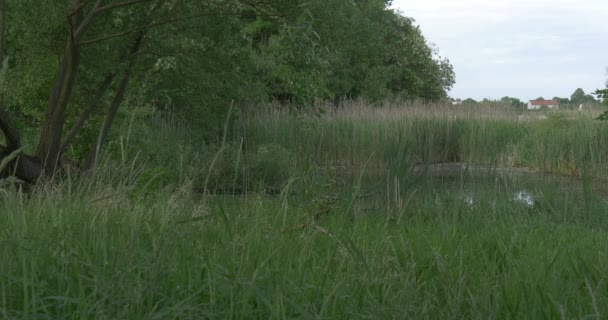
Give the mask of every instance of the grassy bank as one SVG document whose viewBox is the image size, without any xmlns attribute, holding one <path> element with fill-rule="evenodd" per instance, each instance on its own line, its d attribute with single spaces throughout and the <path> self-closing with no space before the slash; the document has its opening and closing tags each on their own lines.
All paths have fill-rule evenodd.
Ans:
<svg viewBox="0 0 608 320">
<path fill-rule="evenodd" d="M 584 114 L 535 114 L 524 116 L 507 110 L 427 109 L 362 108 L 341 110 L 316 117 L 271 112 L 240 116 L 231 135 L 218 145 L 203 144 L 194 139 L 189 129 L 166 117 L 149 119 L 154 126 L 127 127 L 123 139 L 116 138 L 96 175 L 85 178 L 68 174 L 62 179 L 40 184 L 28 195 L 6 186 L 0 190 L 0 319 L 364 319 L 423 318 L 437 319 L 488 318 L 604 318 L 608 313 L 608 206 L 593 177 L 605 173 L 608 132 L 605 125 Z M 574 180 L 541 180 L 529 183 L 491 172 L 483 177 L 464 175 L 449 177 L 415 174 L 412 168 L 422 163 L 454 161 L 495 166 L 524 166 L 574 176 Z M 524 189 L 535 195 L 529 204 L 516 196 Z M 571 182 L 581 185 L 574 190 L 562 188 Z"/>
<path fill-rule="evenodd" d="M 220 196 L 203 199 L 184 190 L 143 195 L 132 189 L 109 189 L 106 182 L 74 190 L 67 184 L 43 188 L 28 198 L 13 192 L 4 192 L 0 220 L 2 231 L 0 271 L 1 315 L 7 319 L 35 318 L 40 319 L 87 318 L 110 319 L 293 318 L 547 318 L 596 316 L 600 318 L 608 313 L 607 273 L 608 238 L 605 203 L 597 203 L 590 209 L 583 203 L 558 197 L 535 209 L 515 203 L 504 192 L 483 194 L 474 206 L 467 205 L 451 193 L 420 194 L 372 212 L 360 209 L 366 202 L 349 206 L 350 199 L 339 200 L 315 220 L 315 213 L 289 197 L 248 196 L 239 198 Z"/>
</svg>

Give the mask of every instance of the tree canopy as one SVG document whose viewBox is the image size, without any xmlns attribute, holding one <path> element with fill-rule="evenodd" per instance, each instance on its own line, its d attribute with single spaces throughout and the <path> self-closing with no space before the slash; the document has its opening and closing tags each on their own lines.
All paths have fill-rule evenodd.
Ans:
<svg viewBox="0 0 608 320">
<path fill-rule="evenodd" d="M 510 104 L 513 108 L 518 109 L 525 109 L 526 105 L 526 104 L 519 99 L 514 97 L 505 96 L 499 100 L 503 103 L 508 104 Z"/>
<path fill-rule="evenodd" d="M 591 95 L 589 94 L 585 94 L 584 90 L 580 88 L 577 88 L 570 98 L 570 103 L 574 105 L 578 105 L 583 104 L 592 103 L 596 102 L 595 98 Z"/>
<path fill-rule="evenodd" d="M 427 42 L 414 20 L 389 9 L 390 0 L 278 0 L 270 2 L 259 0 L 220 0 L 198 1 L 160 0 L 61 0 L 50 2 L 14 0 L 0 0 L 7 10 L 3 10 L 1 47 L 10 59 L 5 71 L 2 92 L 4 106 L 31 128 L 40 128 L 40 139 L 31 160 L 50 173 L 55 171 L 62 156 L 69 146 L 87 160 L 87 167 L 92 167 L 99 151 L 123 105 L 143 111 L 169 107 L 185 115 L 186 119 L 210 133 L 217 132 L 230 103 L 253 106 L 274 100 L 304 108 L 318 100 L 364 99 L 372 101 L 418 99 L 443 100 L 454 82 L 454 73 L 448 60 L 439 56 L 437 49 Z M 2 150 L 4 157 L 21 144 L 14 129 L 10 127 L 8 115 L 3 113 L 1 120 L 7 124 L 3 129 L 9 147 Z"/>
</svg>

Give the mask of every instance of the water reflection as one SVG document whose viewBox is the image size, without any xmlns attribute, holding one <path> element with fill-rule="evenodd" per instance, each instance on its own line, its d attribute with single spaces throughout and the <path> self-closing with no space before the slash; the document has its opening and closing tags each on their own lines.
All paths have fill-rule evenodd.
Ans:
<svg viewBox="0 0 608 320">
<path fill-rule="evenodd" d="M 513 193 L 512 200 L 516 203 L 532 208 L 535 204 L 535 196 L 530 192 L 526 190 L 521 190 Z M 475 193 L 465 193 L 460 198 L 467 206 L 471 207 L 478 201 L 477 197 Z"/>
<path fill-rule="evenodd" d="M 363 176 L 361 194 L 379 194 L 378 198 L 374 200 L 383 203 L 394 200 L 400 203 L 405 199 L 411 199 L 412 195 L 446 196 L 471 209 L 477 206 L 484 207 L 489 204 L 492 208 L 498 203 L 521 206 L 525 208 L 534 208 L 547 201 L 552 201 L 556 195 L 565 194 L 571 195 L 570 199 L 582 200 L 583 187 L 595 191 L 608 193 L 608 184 L 601 185 L 593 181 L 537 172 L 524 168 L 498 168 L 490 166 L 469 166 L 461 164 L 436 164 L 417 167 L 411 172 L 399 175 L 381 170 L 370 172 Z M 351 181 L 357 181 L 354 173 Z"/>
<path fill-rule="evenodd" d="M 534 196 L 529 192 L 525 190 L 522 190 L 515 193 L 513 200 L 518 203 L 523 204 L 529 207 L 533 207 L 534 205 Z"/>
<path fill-rule="evenodd" d="M 475 196 L 472 194 L 466 194 L 462 196 L 462 199 L 465 204 L 469 206 L 473 206 L 475 202 Z"/>
</svg>

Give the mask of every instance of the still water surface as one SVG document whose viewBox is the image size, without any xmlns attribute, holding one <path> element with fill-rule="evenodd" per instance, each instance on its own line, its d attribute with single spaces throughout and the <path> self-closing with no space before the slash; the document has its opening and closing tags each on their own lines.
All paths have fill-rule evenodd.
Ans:
<svg viewBox="0 0 608 320">
<path fill-rule="evenodd" d="M 554 199 L 559 198 L 571 201 L 584 201 L 585 193 L 592 193 L 596 195 L 606 194 L 608 189 L 604 183 L 600 183 L 598 179 L 587 178 L 583 179 L 551 174 L 539 173 L 527 168 L 498 168 L 490 166 L 473 166 L 460 163 L 450 163 L 446 164 L 436 164 L 414 167 L 407 176 L 396 177 L 385 171 L 370 171 L 364 174 L 361 194 L 374 194 L 378 198 L 395 197 L 395 192 L 399 193 L 401 197 L 406 197 L 410 193 L 415 192 L 428 195 L 447 196 L 456 196 L 464 205 L 473 206 L 498 198 L 508 201 L 516 205 L 533 208 L 549 198 Z"/>
</svg>

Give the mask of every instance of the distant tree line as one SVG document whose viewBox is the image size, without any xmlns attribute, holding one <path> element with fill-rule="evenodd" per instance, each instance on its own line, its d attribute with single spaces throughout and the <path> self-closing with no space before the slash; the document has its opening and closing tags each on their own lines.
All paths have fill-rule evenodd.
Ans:
<svg viewBox="0 0 608 320">
<path fill-rule="evenodd" d="M 572 109 L 577 108 L 581 105 L 591 105 L 601 103 L 593 95 L 585 93 L 583 89 L 577 88 L 570 97 L 571 98 L 554 97 L 550 100 L 557 100 L 560 108 L 570 108 Z M 510 104 L 514 109 L 522 110 L 526 108 L 527 103 L 517 98 L 506 96 L 498 100 L 494 100 L 484 99 L 479 102 L 471 98 L 468 98 L 464 100 L 457 100 L 464 105 L 474 105 L 478 103 L 484 103 L 486 104 L 493 103 Z M 533 100 L 547 100 L 541 96 Z M 455 99 L 451 98 L 450 101 L 455 102 Z"/>
<path fill-rule="evenodd" d="M 569 107 L 573 108 L 578 107 L 581 105 L 587 105 L 599 103 L 594 96 L 590 94 L 586 94 L 583 89 L 577 88 L 573 94 L 571 95 L 569 99 L 567 98 L 554 97 L 553 99 L 558 101 L 560 106 Z"/>
</svg>

